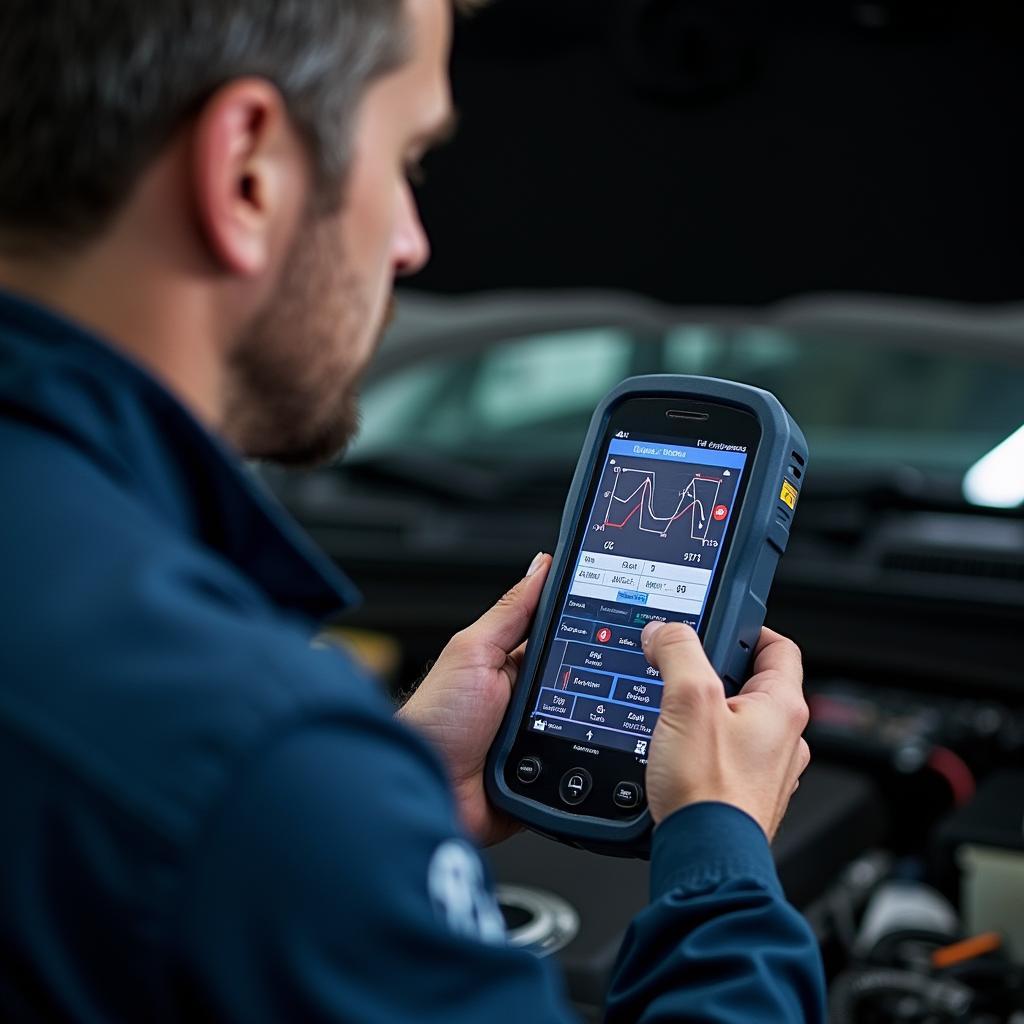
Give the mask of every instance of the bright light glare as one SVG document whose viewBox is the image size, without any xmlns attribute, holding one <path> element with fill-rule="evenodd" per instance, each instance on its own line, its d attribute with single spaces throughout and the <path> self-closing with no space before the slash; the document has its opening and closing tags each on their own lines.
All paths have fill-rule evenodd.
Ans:
<svg viewBox="0 0 1024 1024">
<path fill-rule="evenodd" d="M 1022 426 L 983 457 L 967 471 L 963 484 L 964 497 L 972 504 L 991 507 L 1012 508 L 1024 504 L 1024 426 Z"/>
</svg>

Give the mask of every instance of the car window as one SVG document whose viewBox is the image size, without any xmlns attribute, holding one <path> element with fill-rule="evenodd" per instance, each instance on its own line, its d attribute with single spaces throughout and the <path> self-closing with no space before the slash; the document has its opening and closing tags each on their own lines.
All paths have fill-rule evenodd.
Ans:
<svg viewBox="0 0 1024 1024">
<path fill-rule="evenodd" d="M 804 428 L 815 457 L 844 462 L 902 462 L 924 469 L 961 471 L 1013 431 L 1024 417 L 1024 365 L 990 357 L 923 348 L 898 337 L 872 337 L 869 342 L 829 335 L 828 331 L 793 331 L 767 327 L 713 328 L 684 325 L 667 333 L 664 348 L 665 372 L 699 373 L 742 381 L 774 392 Z"/>
<path fill-rule="evenodd" d="M 602 395 L 630 373 L 635 343 L 628 331 L 602 328 L 548 333 L 503 341 L 471 353 L 429 357 L 410 363 L 367 386 L 363 398 L 363 425 L 352 455 L 408 444 L 425 444 L 438 449 L 457 452 L 514 436 L 522 442 L 530 436 L 546 438 L 558 447 L 563 439 L 562 424 L 579 421 L 581 430 Z M 572 433 L 568 444 L 579 444 L 579 438 Z"/>
<path fill-rule="evenodd" d="M 364 423 L 352 455 L 400 449 L 409 452 L 425 449 L 491 463 L 542 457 L 574 459 L 596 401 L 621 379 L 637 372 L 671 372 L 724 377 L 769 389 L 781 399 L 804 429 L 816 462 L 840 465 L 905 465 L 945 474 L 960 475 L 1018 428 L 1024 418 L 1024 358 L 1012 352 L 972 351 L 968 343 L 953 351 L 894 333 L 865 337 L 806 327 L 796 329 L 767 325 L 682 323 L 657 334 L 608 327 L 544 332 L 436 353 L 424 347 L 403 364 L 375 378 L 366 389 L 363 402 Z"/>
<path fill-rule="evenodd" d="M 591 411 L 603 394 L 629 373 L 632 340 L 625 332 L 603 329 L 541 335 L 497 346 L 482 358 L 471 396 L 473 419 L 487 430 L 502 429 L 560 418 L 573 410 L 586 409 Z"/>
<path fill-rule="evenodd" d="M 437 362 L 424 362 L 379 379 L 366 390 L 361 403 L 363 413 L 358 438 L 353 450 L 378 450 L 405 438 L 416 423 L 429 416 L 436 399 L 452 376 L 454 369 L 451 359 Z"/>
</svg>

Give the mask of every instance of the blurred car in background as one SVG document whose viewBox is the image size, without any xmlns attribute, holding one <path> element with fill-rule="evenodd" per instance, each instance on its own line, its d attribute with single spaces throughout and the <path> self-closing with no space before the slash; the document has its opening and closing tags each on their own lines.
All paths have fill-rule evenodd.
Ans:
<svg viewBox="0 0 1024 1024">
<path fill-rule="evenodd" d="M 839 1020 L 1009 1020 L 1010 1016 L 944 1017 L 936 1007 L 962 1006 L 920 952 L 906 953 L 893 934 L 921 936 L 920 907 L 945 898 L 975 907 L 978 893 L 1018 892 L 1024 921 L 1024 853 L 1016 890 L 994 871 L 1006 846 L 1024 848 L 1018 822 L 1024 814 L 1024 672 L 1019 645 L 1024 615 L 1024 307 L 978 308 L 865 296 L 815 297 L 756 309 L 676 309 L 626 294 L 545 292 L 446 298 L 406 294 L 363 387 L 363 430 L 342 462 L 309 473 L 265 472 L 271 487 L 316 540 L 360 586 L 367 601 L 346 620 L 346 634 L 399 694 L 416 681 L 446 642 L 520 578 L 533 555 L 555 545 L 562 507 L 589 418 L 600 397 L 622 378 L 643 373 L 686 373 L 728 378 L 767 388 L 781 399 L 805 430 L 812 456 L 790 544 L 772 592 L 767 623 L 797 640 L 805 654 L 814 759 L 773 850 L 786 893 L 809 917 L 822 940 Z M 647 897 L 646 868 L 568 850 L 533 836 L 520 836 L 492 854 L 509 922 L 522 924 L 523 940 L 558 953 L 571 994 L 582 1013 L 595 1021 L 623 930 Z M 1005 1007 L 1016 998 L 1014 976 L 997 944 L 983 964 Z M 949 903 L 949 926 L 929 933 L 930 950 L 993 918 L 965 909 L 962 923 Z M 909 905 L 898 887 L 927 881 Z M 985 905 L 1016 913 L 1003 895 Z"/>
<path fill-rule="evenodd" d="M 805 429 L 812 452 L 811 473 L 770 610 L 770 622 L 798 636 L 812 666 L 844 668 L 883 660 L 883 669 L 956 680 L 964 667 L 999 686 L 1019 675 L 1014 645 L 973 618 L 988 604 L 1019 620 L 1024 601 L 1024 522 L 1019 512 L 973 504 L 964 495 L 965 474 L 1024 423 L 1024 306 L 983 313 L 967 308 L 875 298 L 819 298 L 758 309 L 675 309 L 633 296 L 574 293 L 496 294 L 458 300 L 407 294 L 363 388 L 361 434 L 342 463 L 308 474 L 268 473 L 280 497 L 317 540 L 360 585 L 367 599 L 352 624 L 392 635 L 402 648 L 395 681 L 409 683 L 453 632 L 470 621 L 520 575 L 537 549 L 552 550 L 564 497 L 590 415 L 599 398 L 621 378 L 642 373 L 688 373 L 736 379 L 774 391 Z M 933 636 L 950 627 L 963 636 L 962 650 L 936 649 Z M 1024 451 L 1016 462 L 1017 503 L 1024 502 Z M 918 636 L 913 628 L 927 611 L 935 616 Z M 985 644 L 985 657 L 978 659 L 974 641 Z"/>
</svg>

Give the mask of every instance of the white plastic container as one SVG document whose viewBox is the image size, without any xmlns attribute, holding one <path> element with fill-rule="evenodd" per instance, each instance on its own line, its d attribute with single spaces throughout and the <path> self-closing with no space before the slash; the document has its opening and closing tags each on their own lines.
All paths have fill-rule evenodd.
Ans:
<svg viewBox="0 0 1024 1024">
<path fill-rule="evenodd" d="M 1007 952 L 1016 962 L 1024 962 L 1024 851 L 971 844 L 964 844 L 957 852 L 957 858 L 962 871 L 961 886 L 961 905 L 966 933 L 971 935 L 994 930 L 1003 936 Z"/>
</svg>

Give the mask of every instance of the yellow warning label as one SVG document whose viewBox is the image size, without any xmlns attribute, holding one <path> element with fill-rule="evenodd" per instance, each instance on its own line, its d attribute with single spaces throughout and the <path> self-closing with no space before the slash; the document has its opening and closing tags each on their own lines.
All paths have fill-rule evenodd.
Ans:
<svg viewBox="0 0 1024 1024">
<path fill-rule="evenodd" d="M 795 507 L 799 492 L 795 486 L 787 480 L 783 480 L 782 489 L 780 495 L 780 500 L 786 504 L 790 509 L 795 510 Z"/>
</svg>

